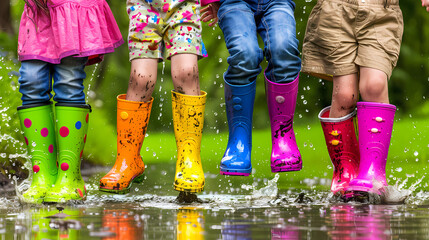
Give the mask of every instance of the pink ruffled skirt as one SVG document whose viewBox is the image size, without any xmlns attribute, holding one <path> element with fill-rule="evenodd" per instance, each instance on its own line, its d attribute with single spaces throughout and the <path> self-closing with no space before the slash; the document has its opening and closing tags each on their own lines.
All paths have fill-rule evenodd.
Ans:
<svg viewBox="0 0 429 240">
<path fill-rule="evenodd" d="M 18 53 L 20 61 L 31 60 L 37 59 L 55 64 L 59 64 L 62 58 L 69 56 L 84 57 L 89 57 L 89 65 L 101 61 L 104 54 L 112 52 L 124 42 L 114 17 L 107 3 L 103 0 L 48 0 L 49 15 L 41 11 L 32 12 L 29 6 L 26 5 L 21 19 L 18 42 Z"/>
</svg>

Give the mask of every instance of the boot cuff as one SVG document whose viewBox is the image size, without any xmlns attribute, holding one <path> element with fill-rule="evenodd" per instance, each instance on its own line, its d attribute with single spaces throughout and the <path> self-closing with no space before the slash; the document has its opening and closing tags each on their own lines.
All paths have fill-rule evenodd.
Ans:
<svg viewBox="0 0 429 240">
<path fill-rule="evenodd" d="M 150 110 L 152 106 L 153 101 L 153 97 L 151 97 L 151 100 L 147 102 L 142 102 L 132 101 L 126 100 L 126 94 L 122 94 L 117 96 L 117 107 L 118 109 L 127 110 L 142 110 L 146 108 L 146 109 Z"/>
<path fill-rule="evenodd" d="M 191 95 L 187 95 L 176 92 L 173 90 L 171 91 L 172 95 L 172 101 L 186 105 L 205 105 L 207 93 L 204 91 L 200 91 L 200 95 L 198 96 Z"/>
<path fill-rule="evenodd" d="M 254 93 L 256 89 L 256 81 L 254 81 L 248 84 L 244 85 L 234 85 L 229 83 L 225 80 L 224 79 L 225 87 L 225 91 L 231 92 L 231 94 L 235 96 L 242 95 L 254 94 Z"/>
<path fill-rule="evenodd" d="M 284 94 L 292 91 L 298 88 L 299 82 L 299 74 L 293 81 L 285 83 L 277 83 L 270 81 L 265 75 L 265 71 L 264 74 L 266 86 L 267 91 L 272 92 L 280 93 Z"/>
<path fill-rule="evenodd" d="M 354 111 L 340 118 L 329 118 L 329 114 L 330 112 L 331 106 L 328 106 L 321 110 L 318 116 L 319 120 L 322 122 L 333 123 L 338 122 L 342 122 L 354 117 L 355 115 L 356 117 L 356 109 L 354 109 Z"/>
<path fill-rule="evenodd" d="M 24 105 L 17 107 L 17 110 L 21 110 L 33 108 L 38 107 L 50 105 L 52 105 L 52 102 L 50 101 L 46 101 L 48 102 L 37 103 Z"/>
<path fill-rule="evenodd" d="M 363 108 L 380 109 L 382 109 L 395 112 L 396 110 L 396 106 L 391 104 L 382 103 L 372 102 L 358 102 L 357 105 L 358 109 Z"/>
<path fill-rule="evenodd" d="M 68 103 L 56 103 L 55 106 L 58 107 L 72 107 L 76 108 L 89 109 L 90 112 L 92 112 L 91 106 L 88 104 L 84 104 Z"/>
</svg>

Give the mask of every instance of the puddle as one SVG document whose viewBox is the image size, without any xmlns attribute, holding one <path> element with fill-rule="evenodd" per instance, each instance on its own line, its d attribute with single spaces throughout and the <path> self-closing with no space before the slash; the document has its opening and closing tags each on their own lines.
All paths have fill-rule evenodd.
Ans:
<svg viewBox="0 0 429 240">
<path fill-rule="evenodd" d="M 426 229 L 429 218 L 428 200 L 429 194 L 425 192 L 416 192 L 404 204 L 396 205 L 373 205 L 333 202 L 331 192 L 322 190 L 308 190 L 278 189 L 279 173 L 271 179 L 255 179 L 249 178 L 239 181 L 230 181 L 229 177 L 212 174 L 207 174 L 207 184 L 218 183 L 219 187 L 198 195 L 199 201 L 189 204 L 179 204 L 176 200 L 178 193 L 172 189 L 172 183 L 168 177 L 174 167 L 167 164 L 156 164 L 148 168 L 147 178 L 142 184 L 134 185 L 131 193 L 123 195 L 115 195 L 99 192 L 97 180 L 109 169 L 100 168 L 101 172 L 92 172 L 85 176 L 89 195 L 84 205 L 62 205 L 38 206 L 21 204 L 13 193 L 0 198 L 0 239 L 186 239 L 425 239 L 429 237 L 429 233 Z M 229 191 L 225 189 L 225 185 L 229 186 Z"/>
</svg>

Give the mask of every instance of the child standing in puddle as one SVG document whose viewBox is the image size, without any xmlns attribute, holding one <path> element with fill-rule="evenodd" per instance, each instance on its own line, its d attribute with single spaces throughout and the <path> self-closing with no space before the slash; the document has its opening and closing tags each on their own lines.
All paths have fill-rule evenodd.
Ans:
<svg viewBox="0 0 429 240">
<path fill-rule="evenodd" d="M 403 19 L 398 0 L 319 0 L 309 16 L 303 47 L 303 54 L 302 71 L 321 78 L 333 81 L 332 105 L 320 111 L 319 116 L 322 125 L 329 154 L 334 167 L 334 173 L 331 188 L 332 192 L 363 194 L 371 193 L 380 194 L 381 188 L 387 185 L 385 169 L 396 107 L 389 104 L 388 91 L 388 81 L 398 60 L 403 32 Z M 357 141 L 353 119 L 357 115 L 359 142 Z M 363 101 L 358 101 L 360 96 Z"/>
<path fill-rule="evenodd" d="M 18 54 L 21 64 L 19 81 L 20 85 L 19 91 L 22 95 L 22 106 L 18 107 L 18 112 L 24 137 L 31 160 L 33 174 L 31 186 L 22 196 L 23 201 L 31 203 L 52 202 L 64 202 L 70 200 L 84 200 L 87 194 L 85 186 L 80 171 L 81 160 L 87 132 L 89 114 L 91 109 L 85 100 L 83 80 L 87 77 L 83 68 L 87 65 L 101 61 L 104 54 L 113 52 L 115 48 L 122 44 L 123 40 L 117 25 L 108 5 L 104 0 L 25 0 L 26 4 L 21 18 L 18 42 Z M 53 89 L 55 93 L 53 99 L 56 103 L 54 108 L 51 101 Z"/>
<path fill-rule="evenodd" d="M 127 8 L 130 22 L 128 39 L 129 53 L 131 64 L 131 71 L 127 94 L 117 96 L 117 155 L 115 165 L 100 181 L 100 190 L 115 193 L 124 193 L 128 192 L 133 182 L 138 182 L 142 180 L 145 166 L 140 155 L 140 151 L 147 128 L 153 101 L 152 95 L 157 78 L 157 67 L 159 62 L 167 59 L 171 61 L 171 72 L 174 88 L 172 92 L 173 110 L 173 120 L 177 146 L 177 158 L 174 190 L 185 192 L 199 192 L 203 190 L 205 181 L 200 156 L 200 148 L 203 125 L 206 96 L 206 92 L 200 90 L 197 60 L 207 55 L 201 37 L 200 5 L 210 4 L 210 0 L 203 1 L 195 0 L 178 1 L 174 0 L 127 0 Z"/>
</svg>

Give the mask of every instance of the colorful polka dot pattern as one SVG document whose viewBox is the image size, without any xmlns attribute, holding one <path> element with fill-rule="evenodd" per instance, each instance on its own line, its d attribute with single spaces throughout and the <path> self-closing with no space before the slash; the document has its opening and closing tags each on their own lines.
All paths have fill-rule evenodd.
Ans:
<svg viewBox="0 0 429 240">
<path fill-rule="evenodd" d="M 67 137 L 69 134 L 69 130 L 66 126 L 62 126 L 59 131 L 60 136 L 63 137 Z"/>
<path fill-rule="evenodd" d="M 51 143 L 51 145 L 49 145 L 48 150 L 50 153 L 53 153 L 54 149 L 54 147 Z"/>
<path fill-rule="evenodd" d="M 32 124 L 32 121 L 30 119 L 26 118 L 25 120 L 24 118 L 24 125 L 26 128 L 30 128 Z"/>
<path fill-rule="evenodd" d="M 24 123 L 24 127 L 29 128 L 30 128 L 33 126 L 33 122 L 31 119 L 27 118 L 25 118 L 23 122 Z M 48 137 L 49 133 L 49 129 L 45 127 L 40 130 L 40 135 L 45 138 Z M 49 153 L 53 153 L 54 149 L 53 143 L 48 146 L 48 149 Z M 26 145 L 29 145 L 29 140 L 25 135 L 24 138 Z M 37 172 L 40 170 L 40 167 L 36 165 L 35 167 L 38 169 Z M 33 169 L 34 171 L 34 166 Z"/>
<path fill-rule="evenodd" d="M 207 55 L 201 36 L 200 7 L 200 2 L 196 0 L 179 1 L 175 0 L 129 0 L 127 4 L 127 10 L 130 20 L 129 37 L 128 42 L 130 53 L 130 59 L 141 58 L 156 58 L 160 59 L 167 58 L 179 53 L 188 53 L 206 57 Z"/>
<path fill-rule="evenodd" d="M 79 121 L 77 121 L 75 125 L 75 128 L 79 130 L 80 128 L 81 130 L 82 125 L 83 124 Z"/>
<path fill-rule="evenodd" d="M 47 128 L 42 128 L 41 133 L 41 134 L 43 137 L 47 137 L 49 133 L 49 132 Z"/>
<path fill-rule="evenodd" d="M 64 163 L 61 164 L 61 170 L 63 171 L 67 171 L 69 168 L 69 164 L 64 162 Z"/>
</svg>

